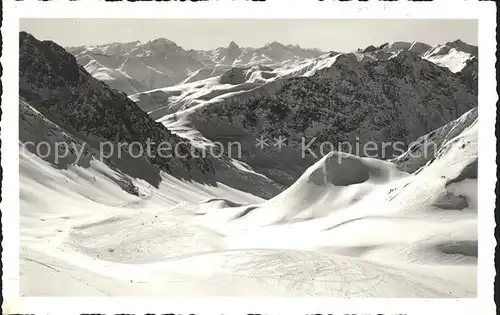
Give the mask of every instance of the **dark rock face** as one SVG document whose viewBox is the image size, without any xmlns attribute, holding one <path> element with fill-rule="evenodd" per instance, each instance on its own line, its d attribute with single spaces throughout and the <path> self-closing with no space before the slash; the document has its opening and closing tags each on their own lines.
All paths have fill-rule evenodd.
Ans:
<svg viewBox="0 0 500 315">
<path fill-rule="evenodd" d="M 371 45 L 367 47 L 363 50 L 363 54 L 364 53 L 372 52 L 377 50 L 377 48 L 372 45 Z"/>
<path fill-rule="evenodd" d="M 236 67 L 227 71 L 221 75 L 220 79 L 220 83 L 223 84 L 230 84 L 234 85 L 241 84 L 245 83 L 247 79 L 245 71 L 249 69 L 246 68 L 238 67 Z"/>
<path fill-rule="evenodd" d="M 173 134 L 161 124 L 154 121 L 123 93 L 111 88 L 104 83 L 92 77 L 82 66 L 78 65 L 74 56 L 66 52 L 63 48 L 51 41 L 39 41 L 29 34 L 21 31 L 20 36 L 19 59 L 19 90 L 20 96 L 49 119 L 59 125 L 67 126 L 76 132 L 85 136 L 94 138 L 101 143 L 108 142 L 113 144 L 138 142 L 144 149 L 149 147 L 154 154 L 141 156 L 164 171 L 171 172 L 178 170 L 185 172 L 195 171 L 201 173 L 212 173 L 213 169 L 211 161 L 204 157 L 196 158 L 202 154 L 198 149 L 193 148 L 187 141 Z M 161 143 L 177 149 L 185 158 L 176 155 L 172 152 L 173 157 L 160 156 L 156 154 Z M 195 154 L 184 154 L 188 152 L 195 152 Z"/>
<path fill-rule="evenodd" d="M 459 39 L 456 40 L 452 42 L 447 42 L 446 45 L 447 46 L 454 48 L 458 50 L 466 52 L 473 55 L 477 57 L 478 55 L 478 47 L 476 46 L 470 45 L 466 43 Z"/>
<path fill-rule="evenodd" d="M 451 179 L 446 182 L 446 186 L 451 185 L 451 184 L 460 182 L 467 179 L 477 179 L 478 175 L 478 159 L 476 158 L 475 160 L 466 166 L 456 178 Z"/>
<path fill-rule="evenodd" d="M 369 142 L 375 142 L 378 148 L 377 157 L 388 159 L 402 154 L 409 144 L 420 136 L 440 127 L 477 106 L 477 80 L 463 73 L 453 73 L 448 69 L 423 59 L 416 53 L 408 51 L 401 51 L 386 60 L 358 60 L 355 54 L 344 54 L 339 56 L 331 67 L 320 70 L 310 77 L 295 77 L 282 80 L 279 84 L 273 82 L 273 87 L 263 86 L 249 95 L 232 97 L 220 103 L 207 106 L 193 117 L 195 122 L 203 120 L 199 125 L 207 124 L 213 119 L 222 120 L 239 128 L 242 127 L 257 138 L 261 136 L 268 138 L 283 136 L 287 138 L 287 145 L 294 147 L 300 147 L 302 138 L 309 140 L 317 138 L 311 147 L 316 150 L 321 143 L 332 143 L 334 148 L 339 148 L 341 143 L 348 143 L 352 148 L 358 144 L 362 147 Z M 382 147 L 382 142 L 389 143 L 387 147 Z M 350 152 L 362 156 L 363 152 Z"/>
</svg>

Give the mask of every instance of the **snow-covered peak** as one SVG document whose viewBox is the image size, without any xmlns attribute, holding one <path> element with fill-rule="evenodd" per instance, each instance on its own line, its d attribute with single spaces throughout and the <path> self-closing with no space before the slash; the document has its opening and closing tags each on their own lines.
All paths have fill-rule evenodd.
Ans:
<svg viewBox="0 0 500 315">
<path fill-rule="evenodd" d="M 183 49 L 174 42 L 169 40 L 165 38 L 157 38 L 142 45 L 142 47 L 164 52 L 174 53 L 180 51 L 184 51 Z"/>
<path fill-rule="evenodd" d="M 99 45 L 92 45 L 71 47 L 67 47 L 66 50 L 71 53 L 76 54 L 80 52 L 88 52 L 100 54 L 110 56 L 126 54 L 135 48 L 143 44 L 139 41 L 133 41 L 129 42 L 115 42 L 107 44 Z"/>
<path fill-rule="evenodd" d="M 439 66 L 447 68 L 456 73 L 461 71 L 477 57 L 477 47 L 472 45 L 467 44 L 460 40 L 452 41 L 445 44 L 432 46 L 418 41 L 410 42 L 401 41 L 382 44 L 378 47 L 371 45 L 363 49 L 358 49 L 356 53 L 370 55 L 380 60 L 392 59 L 396 57 L 400 58 L 404 56 L 408 57 L 412 60 L 425 59 L 434 63 Z"/>
<path fill-rule="evenodd" d="M 265 45 L 264 47 L 268 47 L 274 49 L 284 49 L 287 47 L 281 43 L 277 41 L 272 41 L 274 42 L 271 42 Z"/>
<path fill-rule="evenodd" d="M 228 46 L 227 51 L 228 54 L 236 55 L 239 55 L 242 51 L 239 45 L 237 44 L 233 41 L 232 40 Z"/>
<path fill-rule="evenodd" d="M 228 49 L 220 50 L 217 54 L 218 58 L 222 58 L 220 62 L 221 64 L 226 65 L 232 65 L 241 53 L 242 51 L 238 45 L 233 41 L 232 40 L 227 48 Z"/>
<path fill-rule="evenodd" d="M 234 41 L 231 41 L 228 46 L 228 49 L 231 50 L 239 50 L 240 48 L 238 44 Z"/>
<path fill-rule="evenodd" d="M 408 42 L 400 41 L 396 42 L 391 42 L 385 45 L 382 49 L 383 51 L 393 53 L 397 52 L 401 50 L 407 50 L 411 47 L 412 43 Z"/>
<path fill-rule="evenodd" d="M 443 45 L 438 45 L 429 49 L 422 57 L 423 58 L 443 67 L 450 69 L 454 73 L 462 71 L 465 67 L 474 61 L 478 56 L 478 48 L 475 46 L 467 44 L 459 40 L 453 42 L 449 42 Z"/>
<path fill-rule="evenodd" d="M 449 46 L 456 49 L 470 54 L 476 56 L 478 55 L 478 47 L 473 45 L 468 44 L 459 39 L 456 40 L 451 42 L 447 42 L 445 45 Z"/>
</svg>

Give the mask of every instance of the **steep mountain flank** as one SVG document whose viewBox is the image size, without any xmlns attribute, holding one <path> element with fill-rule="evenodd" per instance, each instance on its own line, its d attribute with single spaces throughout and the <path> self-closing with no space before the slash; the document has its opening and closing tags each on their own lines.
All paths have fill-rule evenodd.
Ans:
<svg viewBox="0 0 500 315">
<path fill-rule="evenodd" d="M 57 125 L 64 126 L 83 137 L 95 139 L 93 146 L 116 147 L 113 153 L 117 155 L 124 151 L 150 163 L 167 172 L 188 172 L 213 173 L 213 167 L 208 158 L 201 157 L 201 151 L 191 146 L 187 141 L 173 134 L 161 124 L 154 121 L 122 92 L 113 89 L 90 75 L 82 66 L 78 65 L 74 56 L 66 52 L 63 48 L 51 41 L 39 41 L 29 34 L 20 32 L 19 91 L 20 97 Z M 120 151 L 117 145 L 136 143 L 135 152 L 130 152 L 125 145 Z M 144 150 L 149 147 L 153 154 L 139 154 L 140 147 Z M 170 148 L 171 152 L 159 151 L 159 145 Z M 186 154 L 192 151 L 197 154 Z"/>
</svg>

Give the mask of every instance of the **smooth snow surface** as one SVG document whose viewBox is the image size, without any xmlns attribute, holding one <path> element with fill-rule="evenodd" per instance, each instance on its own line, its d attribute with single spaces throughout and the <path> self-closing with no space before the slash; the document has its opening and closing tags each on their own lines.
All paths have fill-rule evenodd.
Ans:
<svg viewBox="0 0 500 315">
<path fill-rule="evenodd" d="M 291 186 L 273 198 L 265 200 L 223 184 L 212 186 L 183 181 L 163 173 L 158 189 L 140 180 L 133 180 L 140 196 L 125 193 L 113 179 L 119 174 L 97 161 L 91 161 L 89 167 L 71 166 L 60 170 L 30 153 L 20 150 L 21 295 L 159 296 L 316 296 L 339 297 L 474 297 L 476 293 L 477 242 L 477 120 L 462 119 L 469 125 L 452 137 L 445 137 L 436 155 L 416 172 L 406 173 L 393 163 L 331 152 L 313 165 Z M 233 166 L 243 172 L 256 173 L 249 166 L 234 159 Z"/>
</svg>

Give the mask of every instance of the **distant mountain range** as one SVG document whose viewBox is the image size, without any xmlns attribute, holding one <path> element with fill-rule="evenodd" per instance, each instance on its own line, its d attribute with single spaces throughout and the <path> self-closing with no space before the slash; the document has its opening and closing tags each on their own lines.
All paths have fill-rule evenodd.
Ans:
<svg viewBox="0 0 500 315">
<path fill-rule="evenodd" d="M 323 52 L 317 49 L 304 49 L 297 45 L 284 45 L 276 41 L 259 48 L 240 47 L 233 41 L 226 47 L 221 47 L 211 50 L 200 50 L 184 49 L 166 38 L 159 38 L 143 43 L 138 41 L 126 43 L 115 43 L 93 46 L 67 47 L 68 51 L 76 56 L 78 62 L 95 77 L 106 82 L 112 87 L 119 89 L 129 95 L 149 90 L 171 86 L 176 84 L 193 82 L 217 76 L 234 67 L 267 66 L 271 69 L 289 69 L 292 73 L 294 67 L 300 72 L 301 62 L 307 61 L 314 64 L 314 59 L 327 54 L 332 55 L 336 52 Z M 370 46 L 357 53 L 375 53 L 378 59 L 400 50 L 407 50 L 416 52 L 425 58 L 441 66 L 447 67 L 454 72 L 459 71 L 477 59 L 477 47 L 465 43 L 459 40 L 432 47 L 426 44 L 417 42 L 412 43 L 404 42 L 387 43 L 378 47 Z"/>
<path fill-rule="evenodd" d="M 312 49 L 303 49 L 298 46 L 286 45 L 274 42 L 260 48 L 242 48 L 232 41 L 228 46 L 206 51 L 200 50 L 186 50 L 166 38 L 159 38 L 148 42 L 113 43 L 105 45 L 72 47 L 66 48 L 69 52 L 75 55 L 79 64 L 83 65 L 93 76 L 128 94 L 169 86 L 185 81 L 192 81 L 206 78 L 219 74 L 232 66 L 247 65 L 281 65 L 319 56 L 322 52 Z"/>
</svg>

